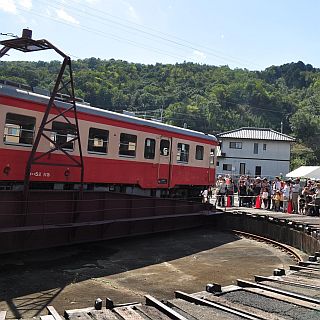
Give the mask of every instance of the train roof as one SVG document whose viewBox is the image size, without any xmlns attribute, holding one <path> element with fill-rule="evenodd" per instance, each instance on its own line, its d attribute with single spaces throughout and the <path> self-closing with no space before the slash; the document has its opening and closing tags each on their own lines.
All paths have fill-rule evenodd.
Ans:
<svg viewBox="0 0 320 320">
<path fill-rule="evenodd" d="M 106 110 L 91 106 L 83 102 L 77 102 L 76 105 L 79 112 L 90 114 L 115 120 L 139 125 L 163 130 L 175 133 L 182 134 L 189 136 L 204 139 L 213 142 L 218 142 L 217 138 L 213 135 L 200 132 L 175 126 L 155 121 L 143 119 L 134 116 L 128 115 Z M 0 84 L 0 94 L 3 95 L 34 102 L 44 104 L 48 104 L 49 96 L 43 94 L 30 91 L 24 88 L 19 88 L 15 87 L 5 84 Z M 70 107 L 70 104 L 64 101 L 56 100 L 55 103 L 58 107 L 66 108 Z"/>
</svg>

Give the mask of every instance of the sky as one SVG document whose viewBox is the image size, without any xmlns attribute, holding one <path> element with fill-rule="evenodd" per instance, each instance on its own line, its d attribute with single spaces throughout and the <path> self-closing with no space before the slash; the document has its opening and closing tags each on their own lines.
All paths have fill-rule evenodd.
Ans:
<svg viewBox="0 0 320 320">
<path fill-rule="evenodd" d="M 271 66 L 300 61 L 311 64 L 315 67 L 320 67 L 320 43 L 319 39 L 320 25 L 320 1 L 315 0 L 164 0 L 8 0 L 0 0 L 0 41 L 12 39 L 12 36 L 21 36 L 23 28 L 32 29 L 34 39 L 45 39 L 75 60 L 93 57 L 103 59 L 117 59 L 144 64 L 192 62 L 216 66 L 227 65 L 231 68 L 245 68 L 251 70 L 262 70 Z M 9 61 L 21 60 L 38 61 L 62 60 L 60 56 L 51 50 L 31 53 L 22 53 L 12 49 L 0 60 Z"/>
</svg>

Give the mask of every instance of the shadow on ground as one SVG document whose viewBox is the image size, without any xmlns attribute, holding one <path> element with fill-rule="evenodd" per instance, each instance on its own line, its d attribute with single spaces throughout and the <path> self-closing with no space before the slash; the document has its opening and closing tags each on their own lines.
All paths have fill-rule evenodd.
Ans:
<svg viewBox="0 0 320 320">
<path fill-rule="evenodd" d="M 220 232 L 209 227 L 198 228 L 139 237 L 106 241 L 56 248 L 4 255 L 0 256 L 0 310 L 8 310 L 7 318 L 28 318 L 46 314 L 45 307 L 53 304 L 60 313 L 67 309 L 81 308 L 91 306 L 95 298 L 99 297 L 104 298 L 109 297 L 114 298 L 118 302 L 143 301 L 145 293 L 150 293 L 161 299 L 172 297 L 174 290 L 184 290 L 191 293 L 201 290 L 206 283 L 211 282 L 230 284 L 238 276 L 242 277 L 248 274 L 252 275 L 258 270 L 264 270 L 268 275 L 274 267 L 283 267 L 284 259 L 270 248 L 261 244 L 251 243 L 231 233 Z"/>
</svg>

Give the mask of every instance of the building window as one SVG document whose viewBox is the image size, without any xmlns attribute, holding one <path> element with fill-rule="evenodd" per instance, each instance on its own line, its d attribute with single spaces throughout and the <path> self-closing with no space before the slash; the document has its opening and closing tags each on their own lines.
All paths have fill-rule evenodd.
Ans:
<svg viewBox="0 0 320 320">
<path fill-rule="evenodd" d="M 258 154 L 258 145 L 259 147 L 258 143 L 254 143 L 254 148 L 253 152 L 254 154 Z"/>
<path fill-rule="evenodd" d="M 256 166 L 255 169 L 255 176 L 261 176 L 261 171 L 262 173 L 261 169 L 261 166 Z"/>
<path fill-rule="evenodd" d="M 160 155 L 164 156 L 168 156 L 169 154 L 170 147 L 170 143 L 169 140 L 163 139 L 161 139 L 160 144 Z"/>
<path fill-rule="evenodd" d="M 216 166 L 219 166 L 219 161 L 217 161 Z"/>
<path fill-rule="evenodd" d="M 266 151 L 267 149 L 267 144 L 263 144 L 263 151 Z"/>
<path fill-rule="evenodd" d="M 240 163 L 240 167 L 239 174 L 244 175 L 246 172 L 245 173 L 246 169 L 246 164 L 244 163 Z"/>
<path fill-rule="evenodd" d="M 136 156 L 137 136 L 135 135 L 123 133 L 121 133 L 120 136 L 119 154 L 120 156 L 124 156 L 135 157 Z"/>
<path fill-rule="evenodd" d="M 215 155 L 215 151 L 216 150 L 212 149 L 210 151 L 210 163 L 211 165 L 214 164 Z"/>
<path fill-rule="evenodd" d="M 147 159 L 154 159 L 155 157 L 155 143 L 156 145 L 155 139 L 147 138 L 145 140 L 144 154 L 144 158 Z"/>
<path fill-rule="evenodd" d="M 223 170 L 226 171 L 232 171 L 232 165 L 230 164 L 223 164 Z"/>
<path fill-rule="evenodd" d="M 88 146 L 87 150 L 90 152 L 93 152 L 106 154 L 108 150 L 108 145 L 109 131 L 95 128 L 90 128 L 89 131 Z"/>
<path fill-rule="evenodd" d="M 55 143 L 56 144 L 50 143 L 50 147 L 52 148 L 59 147 L 68 150 L 73 150 L 74 148 L 74 141 L 76 134 L 76 129 L 75 125 L 69 123 L 57 122 L 53 121 L 52 124 L 51 141 L 52 139 Z"/>
<path fill-rule="evenodd" d="M 242 149 L 242 142 L 230 142 L 229 147 L 229 148 L 234 149 Z"/>
<path fill-rule="evenodd" d="M 182 143 L 178 143 L 177 148 L 177 161 L 180 162 L 188 162 L 189 156 L 189 145 L 187 144 Z"/>
<path fill-rule="evenodd" d="M 4 143 L 9 144 L 19 144 L 29 146 L 33 144 L 34 133 L 36 121 L 37 120 L 33 117 L 18 114 L 8 113 L 7 112 L 4 130 L 4 135 L 3 139 Z"/>
<path fill-rule="evenodd" d="M 203 160 L 204 158 L 204 147 L 199 145 L 197 145 L 196 148 L 195 159 L 198 160 Z"/>
</svg>

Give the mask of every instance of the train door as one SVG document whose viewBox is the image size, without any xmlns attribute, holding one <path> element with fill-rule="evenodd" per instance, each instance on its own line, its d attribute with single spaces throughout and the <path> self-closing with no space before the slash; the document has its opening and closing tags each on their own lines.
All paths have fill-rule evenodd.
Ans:
<svg viewBox="0 0 320 320">
<path fill-rule="evenodd" d="M 210 149 L 209 162 L 208 179 L 208 183 L 209 185 L 214 183 L 215 177 L 215 170 L 214 170 L 216 166 L 216 149 L 211 147 Z"/>
<path fill-rule="evenodd" d="M 160 150 L 159 154 L 158 171 L 157 184 L 158 182 L 159 187 L 170 187 L 171 170 L 172 156 L 172 139 L 168 137 L 161 136 L 160 139 Z"/>
</svg>

